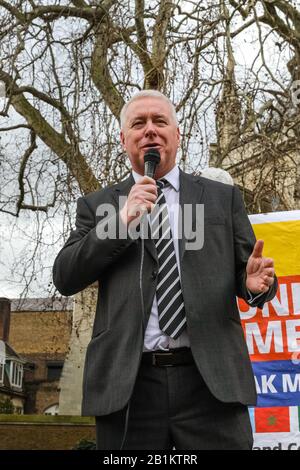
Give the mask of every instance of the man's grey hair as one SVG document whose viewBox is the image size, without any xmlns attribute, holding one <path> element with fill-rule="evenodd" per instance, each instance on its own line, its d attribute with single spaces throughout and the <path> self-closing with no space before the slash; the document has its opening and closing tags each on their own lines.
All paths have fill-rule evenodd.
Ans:
<svg viewBox="0 0 300 470">
<path fill-rule="evenodd" d="M 172 116 L 176 125 L 178 126 L 178 121 L 176 113 L 176 110 L 174 105 L 170 99 L 162 93 L 156 90 L 142 90 L 131 97 L 130 99 L 123 107 L 120 114 L 120 125 L 122 130 L 123 128 L 125 123 L 127 110 L 128 106 L 133 102 L 138 100 L 139 99 L 148 97 L 157 98 L 161 99 L 168 103 L 170 107 Z"/>
</svg>

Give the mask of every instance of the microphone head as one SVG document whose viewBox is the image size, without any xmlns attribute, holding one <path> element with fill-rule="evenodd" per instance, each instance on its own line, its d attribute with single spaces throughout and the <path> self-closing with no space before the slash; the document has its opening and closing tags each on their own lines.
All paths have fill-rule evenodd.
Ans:
<svg viewBox="0 0 300 470">
<path fill-rule="evenodd" d="M 152 162 L 156 164 L 159 164 L 161 159 L 159 150 L 154 147 L 151 147 L 145 152 L 144 157 L 144 162 Z"/>
</svg>

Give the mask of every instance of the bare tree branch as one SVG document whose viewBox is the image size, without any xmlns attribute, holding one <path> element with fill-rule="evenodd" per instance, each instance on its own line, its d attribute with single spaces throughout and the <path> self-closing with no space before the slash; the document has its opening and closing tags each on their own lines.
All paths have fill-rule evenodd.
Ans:
<svg viewBox="0 0 300 470">
<path fill-rule="evenodd" d="M 31 140 L 29 148 L 25 151 L 23 158 L 22 158 L 20 167 L 18 180 L 19 184 L 20 195 L 16 207 L 17 205 L 17 215 L 19 215 L 19 213 L 22 207 L 24 207 L 23 201 L 24 201 L 25 192 L 24 187 L 24 182 L 23 180 L 26 167 L 28 161 L 31 155 L 37 147 L 36 142 L 36 134 L 32 131 L 31 130 L 30 136 L 30 140 Z"/>
<path fill-rule="evenodd" d="M 78 182 L 81 189 L 84 193 L 90 192 L 92 188 L 97 189 L 99 184 L 83 156 L 77 148 L 74 153 L 74 148 L 65 140 L 63 136 L 59 133 L 44 119 L 39 111 L 30 104 L 23 94 L 19 93 L 19 90 L 12 77 L 0 69 L 0 79 L 6 83 L 8 93 L 12 93 L 11 102 L 16 111 L 25 118 L 28 124 L 32 129 L 48 147 L 52 149 L 62 160 L 67 166 Z"/>
</svg>

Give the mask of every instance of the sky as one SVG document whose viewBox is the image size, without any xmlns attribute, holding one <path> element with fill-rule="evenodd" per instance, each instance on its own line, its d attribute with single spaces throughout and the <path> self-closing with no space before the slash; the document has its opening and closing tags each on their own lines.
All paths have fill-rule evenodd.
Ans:
<svg viewBox="0 0 300 470">
<path fill-rule="evenodd" d="M 59 216 L 47 221 L 44 214 L 39 214 L 39 220 L 37 220 L 36 214 L 27 211 L 22 213 L 17 222 L 12 216 L 1 214 L 0 222 L 0 297 L 13 298 L 17 298 L 25 293 L 27 297 L 47 297 L 53 295 L 54 289 L 52 282 L 52 267 L 55 257 L 63 245 L 64 241 L 62 235 L 62 230 L 63 222 Z M 35 242 L 40 226 L 43 226 L 43 234 L 40 238 L 38 249 Z M 27 285 L 30 278 L 30 286 Z"/>
</svg>

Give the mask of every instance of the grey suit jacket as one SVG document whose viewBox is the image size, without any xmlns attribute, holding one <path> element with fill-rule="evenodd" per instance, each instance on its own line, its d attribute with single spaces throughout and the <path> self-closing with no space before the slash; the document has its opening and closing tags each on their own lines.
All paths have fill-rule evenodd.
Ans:
<svg viewBox="0 0 300 470">
<path fill-rule="evenodd" d="M 56 258 L 53 270 L 54 284 L 63 295 L 72 295 L 98 280 L 99 284 L 98 299 L 92 337 L 87 349 L 84 373 L 82 415 L 100 416 L 122 409 L 129 400 L 134 386 L 142 353 L 144 332 L 150 313 L 156 288 L 158 263 L 153 240 L 145 240 L 143 272 L 144 319 L 142 313 L 139 283 L 141 252 L 141 240 L 123 239 L 99 239 L 97 233 L 105 231 L 104 218 L 95 214 L 99 205 L 109 203 L 118 208 L 118 196 L 128 194 L 134 181 L 131 175 L 126 181 L 91 194 L 78 200 L 76 226 L 65 245 Z M 180 171 L 180 204 L 204 204 L 204 246 L 198 250 L 187 250 L 185 237 L 180 241 L 181 279 L 187 319 L 187 327 L 195 362 L 207 385 L 214 396 L 224 402 L 237 402 L 255 406 L 256 396 L 254 379 L 237 307 L 236 295 L 247 300 L 245 281 L 245 266 L 254 246 L 255 238 L 239 190 L 234 187 L 200 177 L 189 175 Z M 257 303 L 262 307 L 264 302 L 274 297 L 277 287 L 277 280 L 274 285 Z M 119 225 L 118 217 L 114 216 L 117 230 Z"/>
</svg>

